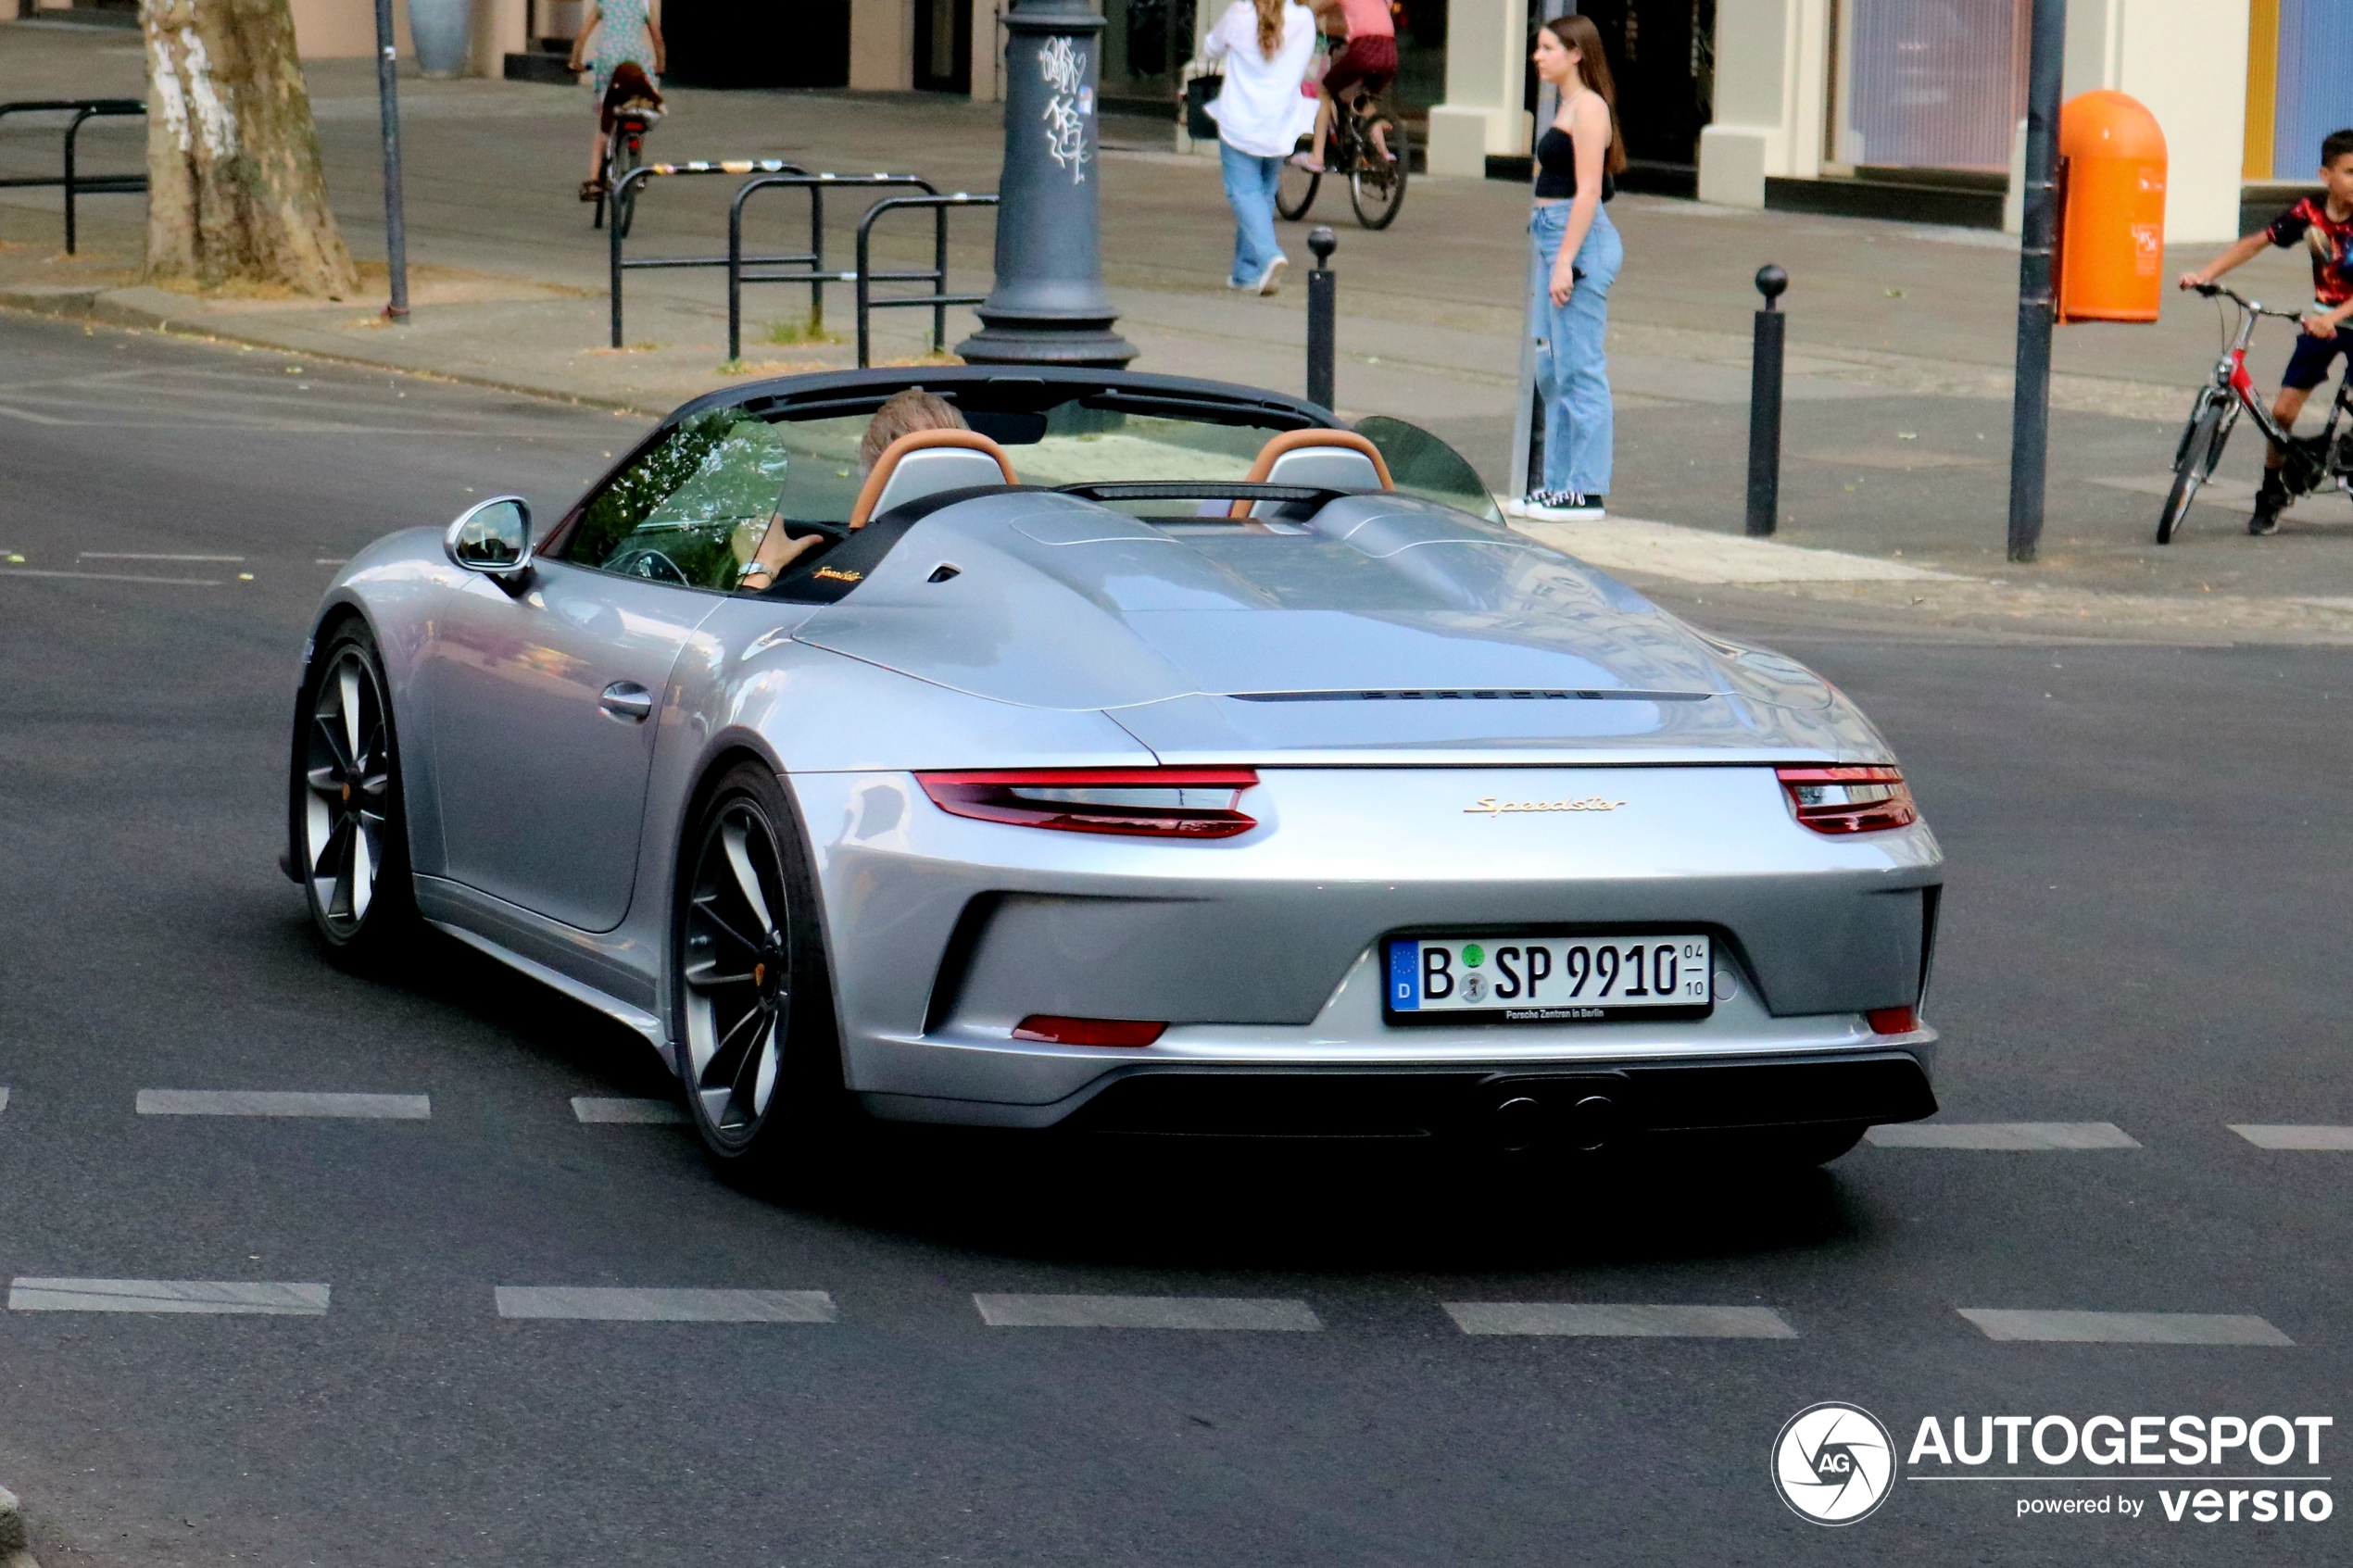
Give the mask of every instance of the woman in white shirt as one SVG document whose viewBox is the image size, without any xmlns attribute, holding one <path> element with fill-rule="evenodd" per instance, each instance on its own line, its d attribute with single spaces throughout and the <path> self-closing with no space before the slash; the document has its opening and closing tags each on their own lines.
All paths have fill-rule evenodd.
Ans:
<svg viewBox="0 0 2353 1568">
<path fill-rule="evenodd" d="M 1287 263 L 1273 229 L 1279 168 L 1315 121 L 1315 100 L 1301 94 L 1318 33 L 1312 11 L 1295 0 L 1235 0 L 1204 41 L 1201 57 L 1204 64 L 1225 61 L 1223 86 L 1208 107 L 1218 121 L 1225 191 L 1238 224 L 1230 286 L 1272 295 Z"/>
</svg>

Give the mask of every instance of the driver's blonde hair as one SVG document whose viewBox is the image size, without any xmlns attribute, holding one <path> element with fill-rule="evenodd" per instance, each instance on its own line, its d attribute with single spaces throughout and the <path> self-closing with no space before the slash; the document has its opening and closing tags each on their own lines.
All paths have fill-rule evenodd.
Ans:
<svg viewBox="0 0 2353 1568">
<path fill-rule="evenodd" d="M 945 429 L 961 430 L 971 428 L 955 408 L 943 399 L 918 386 L 900 391 L 884 402 L 873 416 L 861 443 L 859 457 L 862 472 L 870 472 L 885 450 L 900 437 L 919 431 Z"/>
</svg>

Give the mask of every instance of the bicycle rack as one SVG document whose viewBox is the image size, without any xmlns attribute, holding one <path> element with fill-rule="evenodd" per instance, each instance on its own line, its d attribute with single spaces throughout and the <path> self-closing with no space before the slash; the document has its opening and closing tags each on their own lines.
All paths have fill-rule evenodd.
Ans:
<svg viewBox="0 0 2353 1568">
<path fill-rule="evenodd" d="M 623 199 L 635 188 L 655 178 L 727 174 L 778 174 L 803 176 L 807 173 L 800 166 L 775 159 L 729 160 L 646 164 L 629 171 L 610 191 L 608 201 L 617 213 Z M 615 221 L 607 223 L 610 258 L 610 345 L 615 350 L 623 346 L 623 274 L 625 270 L 712 267 L 732 269 L 736 263 L 733 256 L 661 257 L 624 260 L 623 225 Z M 754 257 L 754 262 L 765 262 L 773 258 Z"/>
<path fill-rule="evenodd" d="M 61 177 L 0 177 L 0 188 L 64 188 L 65 253 L 74 255 L 77 247 L 77 198 L 80 194 L 139 194 L 149 190 L 148 177 L 143 173 L 80 177 L 77 171 L 77 144 L 80 129 L 88 119 L 147 115 L 147 107 L 143 101 L 128 99 L 90 99 L 0 102 L 0 118 L 12 113 L 67 112 L 75 116 L 64 130 Z"/>
<path fill-rule="evenodd" d="M 948 295 L 947 214 L 951 207 L 1000 206 L 996 194 L 972 194 L 961 192 L 947 195 L 936 194 L 886 198 L 871 207 L 858 228 L 855 271 L 858 367 L 868 368 L 870 358 L 870 311 L 897 307 L 931 308 L 934 318 L 932 346 L 934 353 L 944 351 L 946 307 L 951 305 L 977 305 L 985 302 L 986 295 Z M 928 270 L 874 273 L 870 266 L 871 232 L 875 222 L 887 211 L 927 208 L 935 212 L 934 267 Z M 873 282 L 929 282 L 933 292 L 876 299 L 872 296 Z"/>
<path fill-rule="evenodd" d="M 730 208 L 728 267 L 728 360 L 740 361 L 741 288 L 747 282 L 806 283 L 811 289 L 810 325 L 812 333 L 823 331 L 824 283 L 858 282 L 857 271 L 827 271 L 824 267 L 824 194 L 826 188 L 915 188 L 933 195 L 937 189 L 920 177 L 879 172 L 863 176 L 795 172 L 765 175 L 748 182 L 737 193 Z M 745 203 L 757 191 L 771 189 L 806 189 L 810 198 L 810 250 L 789 256 L 742 257 L 742 215 Z M 792 270 L 760 272 L 745 270 L 749 267 L 779 267 Z"/>
</svg>

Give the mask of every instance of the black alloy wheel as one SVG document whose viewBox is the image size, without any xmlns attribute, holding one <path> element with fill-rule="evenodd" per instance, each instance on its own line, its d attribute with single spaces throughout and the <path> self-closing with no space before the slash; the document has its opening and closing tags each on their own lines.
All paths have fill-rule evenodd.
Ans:
<svg viewBox="0 0 2353 1568">
<path fill-rule="evenodd" d="M 687 1097 L 707 1148 L 724 1171 L 770 1176 L 823 1152 L 843 1112 L 837 1042 L 813 889 L 795 816 L 773 771 L 745 762 L 719 778 L 690 824 L 674 919 L 675 1010 Z"/>
<path fill-rule="evenodd" d="M 316 659 L 301 709 L 303 720 L 291 790 L 299 870 L 313 923 L 333 952 L 354 958 L 375 958 L 412 926 L 415 916 L 393 718 L 377 648 L 364 623 L 351 620 L 331 633 Z"/>
</svg>

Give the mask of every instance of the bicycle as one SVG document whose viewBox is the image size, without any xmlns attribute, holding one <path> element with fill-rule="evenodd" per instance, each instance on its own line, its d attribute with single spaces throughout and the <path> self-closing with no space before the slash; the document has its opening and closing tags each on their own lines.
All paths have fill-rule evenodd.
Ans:
<svg viewBox="0 0 2353 1568">
<path fill-rule="evenodd" d="M 602 228 L 606 220 L 608 201 L 612 204 L 612 220 L 624 240 L 631 232 L 638 190 L 633 186 L 624 195 L 615 196 L 623 178 L 644 163 L 643 147 L 645 135 L 662 116 L 660 110 L 634 105 L 615 114 L 600 171 L 603 191 L 597 200 L 592 228 Z"/>
<path fill-rule="evenodd" d="M 1407 132 L 1402 121 L 1374 94 L 1354 92 L 1345 112 L 1334 113 L 1325 173 L 1347 177 L 1352 204 L 1361 226 L 1370 230 L 1383 230 L 1392 222 L 1403 201 L 1410 158 Z M 1286 220 L 1301 220 L 1315 202 L 1323 176 L 1287 161 L 1282 168 L 1277 195 L 1277 211 Z M 1302 137 L 1301 150 L 1312 148 L 1312 139 Z"/>
<path fill-rule="evenodd" d="M 2243 411 L 2252 417 L 2268 441 L 2286 455 L 2281 476 L 2290 501 L 2317 490 L 2333 478 L 2338 486 L 2353 495 L 2353 425 L 2339 433 L 2339 421 L 2353 407 L 2353 364 L 2348 364 L 2321 433 L 2299 438 L 2284 430 L 2258 396 L 2245 359 L 2257 324 L 2265 316 L 2300 323 L 2299 313 L 2266 307 L 2221 284 L 2193 285 L 2202 296 L 2228 298 L 2239 307 L 2239 323 L 2209 382 L 2198 394 L 2177 448 L 2173 480 L 2158 523 L 2157 544 L 2171 544 L 2198 488 L 2210 480 L 2230 433 Z"/>
</svg>

